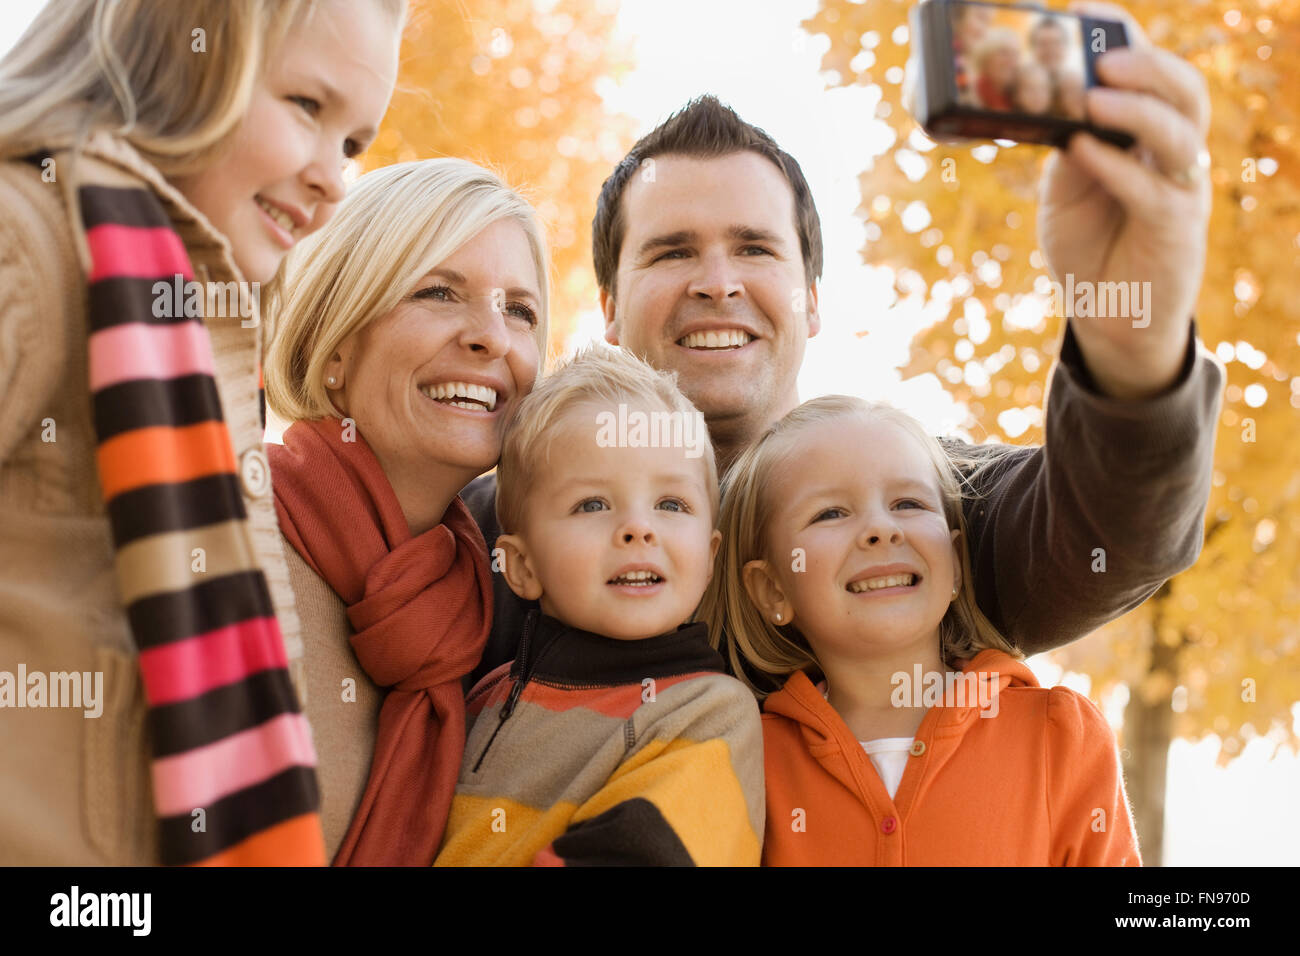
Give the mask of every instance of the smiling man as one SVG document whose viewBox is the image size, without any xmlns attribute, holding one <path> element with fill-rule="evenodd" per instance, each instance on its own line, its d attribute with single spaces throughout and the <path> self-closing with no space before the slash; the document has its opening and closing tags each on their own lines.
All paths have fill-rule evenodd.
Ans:
<svg viewBox="0 0 1300 956">
<path fill-rule="evenodd" d="M 1100 56 L 1097 66 L 1111 89 L 1088 92 L 1091 119 L 1135 134 L 1141 150 L 1126 153 L 1083 133 L 1048 160 L 1041 184 L 1037 239 L 1053 279 L 1090 284 L 1143 281 L 1151 290 L 1143 323 L 1113 316 L 1070 316 L 1050 383 L 1043 446 L 947 444 L 964 465 L 969 546 L 980 608 L 1001 632 L 1028 654 L 1067 644 L 1142 603 L 1168 578 L 1190 566 L 1199 554 L 1223 381 L 1223 368 L 1197 341 L 1192 316 L 1203 272 L 1210 200 L 1204 146 L 1209 116 L 1204 80 L 1188 63 L 1149 44 L 1137 23 L 1112 4 L 1087 4 L 1088 13 L 1124 20 L 1133 46 Z M 720 471 L 799 401 L 796 381 L 807 341 L 823 324 L 817 303 L 823 251 L 818 215 L 799 164 L 767 135 L 707 95 L 691 102 L 638 142 L 603 185 L 593 225 L 593 252 L 608 340 L 678 374 L 680 387 L 707 419 Z M 497 574 L 494 628 L 477 676 L 513 657 L 526 607 Z M 494 511 L 495 479 L 489 474 L 462 492 L 490 543 L 499 533 Z"/>
<path fill-rule="evenodd" d="M 793 185 L 773 144 L 760 153 L 752 148 L 716 156 L 667 153 L 645 156 L 635 170 L 625 162 L 608 181 L 596 218 L 595 259 L 608 340 L 646 358 L 654 366 L 677 371 L 679 385 L 705 416 L 722 468 L 765 427 L 798 404 L 796 381 L 808 338 L 820 331 L 815 278 L 821 270 L 820 226 L 807 186 L 792 159 L 788 161 L 799 181 Z M 679 116 L 682 145 L 703 135 L 693 124 L 712 119 L 726 108 L 704 99 Z M 620 179 L 625 183 L 620 205 L 611 196 Z M 804 197 L 801 211 L 793 196 L 796 190 Z M 728 148 L 735 141 L 721 140 L 719 148 Z"/>
</svg>

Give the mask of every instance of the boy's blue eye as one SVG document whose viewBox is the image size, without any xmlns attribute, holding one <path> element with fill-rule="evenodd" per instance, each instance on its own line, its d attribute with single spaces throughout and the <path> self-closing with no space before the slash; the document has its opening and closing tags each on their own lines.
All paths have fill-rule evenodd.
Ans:
<svg viewBox="0 0 1300 956">
<path fill-rule="evenodd" d="M 689 510 L 685 502 L 680 499 L 672 498 L 660 500 L 658 507 L 670 511 L 682 513 L 688 512 Z"/>
<path fill-rule="evenodd" d="M 599 499 L 587 499 L 579 503 L 577 510 L 582 513 L 594 513 L 605 509 L 605 503 Z"/>
<path fill-rule="evenodd" d="M 321 106 L 318 101 L 310 97 L 293 95 L 287 98 L 298 105 L 313 118 L 319 113 Z"/>
<path fill-rule="evenodd" d="M 823 510 L 816 515 L 813 520 L 815 522 L 823 520 L 828 520 L 833 518 L 842 516 L 846 513 L 844 509 L 837 507 L 832 507 Z"/>
<path fill-rule="evenodd" d="M 899 507 L 910 504 L 916 508 L 924 509 L 925 506 L 920 502 L 915 499 L 905 499 L 897 503 Z"/>
</svg>

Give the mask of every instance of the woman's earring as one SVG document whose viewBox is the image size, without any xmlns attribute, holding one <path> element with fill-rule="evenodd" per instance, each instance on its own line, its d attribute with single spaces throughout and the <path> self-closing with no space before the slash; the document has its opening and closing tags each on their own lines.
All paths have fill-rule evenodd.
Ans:
<svg viewBox="0 0 1300 956">
<path fill-rule="evenodd" d="M 778 625 L 783 621 L 783 614 L 779 612 L 775 616 L 775 621 Z"/>
<path fill-rule="evenodd" d="M 329 376 L 327 379 L 327 385 L 332 386 L 336 385 L 337 381 L 336 376 Z"/>
<path fill-rule="evenodd" d="M 951 599 L 956 600 L 958 596 L 958 588 L 954 587 L 952 592 Z"/>
</svg>

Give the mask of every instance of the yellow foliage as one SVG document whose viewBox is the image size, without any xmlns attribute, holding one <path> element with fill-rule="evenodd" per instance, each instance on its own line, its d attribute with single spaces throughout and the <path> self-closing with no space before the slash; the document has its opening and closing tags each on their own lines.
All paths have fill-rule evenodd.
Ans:
<svg viewBox="0 0 1300 956">
<path fill-rule="evenodd" d="M 1184 736 L 1221 735 L 1224 759 L 1240 751 L 1242 730 L 1291 725 L 1290 708 L 1300 697 L 1300 241 L 1300 0 L 1202 0 L 1139 0 L 1125 4 L 1156 43 L 1196 64 L 1207 78 L 1214 110 L 1209 142 L 1215 191 L 1207 266 L 1196 315 L 1199 337 L 1226 361 L 1228 387 L 1219 428 L 1205 548 L 1196 566 L 1174 580 L 1161 596 L 1059 654 L 1066 666 L 1092 675 L 1094 697 L 1119 682 L 1167 696 L 1174 688 L 1148 679 L 1155 632 L 1173 634 L 1178 683 L 1187 690 L 1186 706 L 1174 714 L 1174 733 Z M 918 273 L 941 319 L 915 339 L 905 375 L 932 373 L 970 410 L 969 431 L 998 441 L 1041 442 L 1041 418 L 1035 416 L 1062 327 L 1027 295 L 1049 278 L 1036 245 L 1035 191 L 1047 147 L 935 144 L 901 106 L 901 70 L 909 53 L 906 26 L 910 3 L 902 0 L 824 0 L 804 28 L 831 41 L 822 63 L 829 85 L 876 86 L 882 94 L 874 119 L 891 127 L 895 142 L 861 174 L 861 215 L 869 224 L 864 261 L 897 269 L 900 294 Z M 915 202 L 930 214 L 929 226 L 908 233 L 900 214 Z M 1245 679 L 1255 679 L 1255 700 L 1241 690 Z"/>
<path fill-rule="evenodd" d="M 530 200 L 546 224 L 552 258 L 551 343 L 555 353 L 573 329 L 577 312 L 596 307 L 597 299 L 590 250 L 590 225 L 601 184 L 633 142 L 631 119 L 608 114 L 596 89 L 598 79 L 617 78 L 630 62 L 627 52 L 610 43 L 618 3 L 607 0 L 563 0 L 542 4 L 527 0 L 412 0 L 410 21 L 404 36 L 398 88 L 375 143 L 363 159 L 366 170 L 399 162 L 442 156 L 462 157 L 494 170 Z"/>
</svg>

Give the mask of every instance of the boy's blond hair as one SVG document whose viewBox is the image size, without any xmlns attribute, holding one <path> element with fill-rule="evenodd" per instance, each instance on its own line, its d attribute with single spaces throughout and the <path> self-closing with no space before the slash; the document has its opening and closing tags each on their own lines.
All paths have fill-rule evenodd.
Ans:
<svg viewBox="0 0 1300 956">
<path fill-rule="evenodd" d="M 774 509 L 770 491 L 774 473 L 788 458 L 796 440 L 812 426 L 841 418 L 863 416 L 896 425 L 918 441 L 932 460 L 949 528 L 960 530 L 961 588 L 939 625 L 941 652 L 949 667 L 987 648 L 996 648 L 1019 658 L 1024 656 L 998 632 L 978 608 L 968 551 L 961 488 L 956 468 L 984 464 L 976 459 L 956 460 L 910 415 L 889 405 L 848 396 L 836 395 L 815 398 L 797 407 L 773 425 L 737 459 L 727 473 L 727 490 L 719 523 L 722 537 L 713 575 L 695 618 L 708 623 L 710 641 L 716 649 L 726 632 L 732 671 L 762 698 L 766 693 L 750 681 L 741 659 L 758 672 L 783 678 L 798 670 L 821 669 L 814 651 L 794 623 L 777 627 L 752 603 L 741 576 L 747 562 L 767 558 L 766 530 Z"/>
<path fill-rule="evenodd" d="M 534 469 L 549 464 L 549 443 L 567 413 L 576 406 L 597 406 L 615 411 L 620 403 L 639 408 L 660 408 L 694 418 L 705 428 L 702 415 L 677 387 L 675 373 L 657 370 L 641 359 L 620 348 L 612 349 L 596 344 L 584 348 L 538 383 L 535 389 L 519 402 L 505 436 L 497 476 L 496 511 L 502 533 L 517 533 L 522 529 L 525 500 Z M 706 430 L 702 437 L 702 457 L 713 517 L 719 513 L 718 478 L 714 451 Z"/>
</svg>

